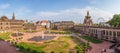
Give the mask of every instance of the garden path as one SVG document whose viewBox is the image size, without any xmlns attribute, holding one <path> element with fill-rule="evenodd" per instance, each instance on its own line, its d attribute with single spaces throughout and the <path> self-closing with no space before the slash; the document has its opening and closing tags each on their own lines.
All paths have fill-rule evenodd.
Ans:
<svg viewBox="0 0 120 53">
<path fill-rule="evenodd" d="M 20 53 L 20 52 L 16 50 L 16 48 L 12 46 L 13 45 L 5 41 L 1 41 L 0 39 L 0 53 Z"/>
<path fill-rule="evenodd" d="M 107 52 L 105 53 L 112 53 L 114 51 L 108 48 L 113 44 L 107 41 L 103 41 L 102 43 L 96 44 L 89 42 L 91 43 L 89 43 L 92 48 L 92 49 L 86 52 L 87 53 L 101 53 L 102 49 L 107 49 Z M 85 40 L 85 39 L 78 37 L 83 35 L 79 34 L 79 36 L 76 35 L 74 35 L 82 41 L 85 42 L 87 42 L 87 40 Z"/>
</svg>

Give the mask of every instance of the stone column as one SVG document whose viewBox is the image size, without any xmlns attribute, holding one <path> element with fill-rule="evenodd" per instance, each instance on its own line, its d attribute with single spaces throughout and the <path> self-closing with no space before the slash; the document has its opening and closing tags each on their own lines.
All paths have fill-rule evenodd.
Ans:
<svg viewBox="0 0 120 53">
<path fill-rule="evenodd" d="M 84 32 L 84 27 L 82 28 L 83 30 L 83 34 Z"/>
<path fill-rule="evenodd" d="M 108 35 L 107 36 L 109 40 L 110 38 L 110 31 L 108 29 Z"/>
<path fill-rule="evenodd" d="M 116 32 L 116 38 L 117 36 L 117 30 Z"/>
<path fill-rule="evenodd" d="M 103 32 L 101 30 L 97 30 L 97 38 L 101 40 L 101 34 L 102 36 L 101 32 Z"/>
<path fill-rule="evenodd" d="M 103 32 L 105 33 L 103 37 L 104 39 L 106 36 L 106 30 Z"/>
<path fill-rule="evenodd" d="M 96 28 L 95 30 L 95 35 L 96 33 Z"/>
<path fill-rule="evenodd" d="M 91 33 L 91 29 L 89 27 L 89 33 Z"/>
<path fill-rule="evenodd" d="M 92 29 L 92 33 L 94 33 L 94 29 Z"/>
<path fill-rule="evenodd" d="M 113 31 L 111 29 L 111 34 L 112 32 L 111 36 L 111 40 L 113 40 Z"/>
<path fill-rule="evenodd" d="M 106 29 L 105 31 L 105 36 L 106 34 Z"/>
</svg>

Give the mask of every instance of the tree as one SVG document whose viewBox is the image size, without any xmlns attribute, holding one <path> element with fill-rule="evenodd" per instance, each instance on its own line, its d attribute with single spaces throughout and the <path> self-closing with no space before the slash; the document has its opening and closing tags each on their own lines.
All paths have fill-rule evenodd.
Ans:
<svg viewBox="0 0 120 53">
<path fill-rule="evenodd" d="M 115 14 L 111 20 L 107 22 L 112 26 L 117 27 L 120 27 L 120 14 Z"/>
<path fill-rule="evenodd" d="M 30 50 L 30 48 L 27 48 L 28 53 Z"/>
<path fill-rule="evenodd" d="M 33 50 L 32 53 L 37 53 L 37 51 L 35 50 Z"/>
</svg>

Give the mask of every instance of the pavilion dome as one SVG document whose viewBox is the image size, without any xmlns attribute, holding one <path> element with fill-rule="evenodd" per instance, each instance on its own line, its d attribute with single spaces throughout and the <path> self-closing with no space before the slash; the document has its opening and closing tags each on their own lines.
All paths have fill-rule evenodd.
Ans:
<svg viewBox="0 0 120 53">
<path fill-rule="evenodd" d="M 2 15 L 1 20 L 6 21 L 4 20 L 8 20 L 9 19 L 5 16 L 3 16 Z"/>
</svg>

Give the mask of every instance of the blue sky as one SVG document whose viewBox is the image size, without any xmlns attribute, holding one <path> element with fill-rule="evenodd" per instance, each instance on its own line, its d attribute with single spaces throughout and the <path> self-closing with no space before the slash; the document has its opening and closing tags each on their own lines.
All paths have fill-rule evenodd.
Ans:
<svg viewBox="0 0 120 53">
<path fill-rule="evenodd" d="M 107 20 L 111 19 L 114 14 L 119 14 L 120 12 L 120 6 L 119 8 L 120 3 L 119 5 L 120 0 L 1 0 L 0 3 L 0 16 L 6 15 L 9 18 L 11 18 L 13 12 L 15 13 L 16 19 L 22 19 L 35 21 L 40 20 L 52 20 L 56 21 L 67 20 L 71 21 L 80 22 L 82 23 L 86 14 L 86 11 L 89 10 L 90 12 L 91 17 L 93 21 L 93 22 L 97 23 L 98 22 L 98 18 L 102 17 L 106 22 Z M 99 20 L 102 21 L 104 20 Z"/>
</svg>

